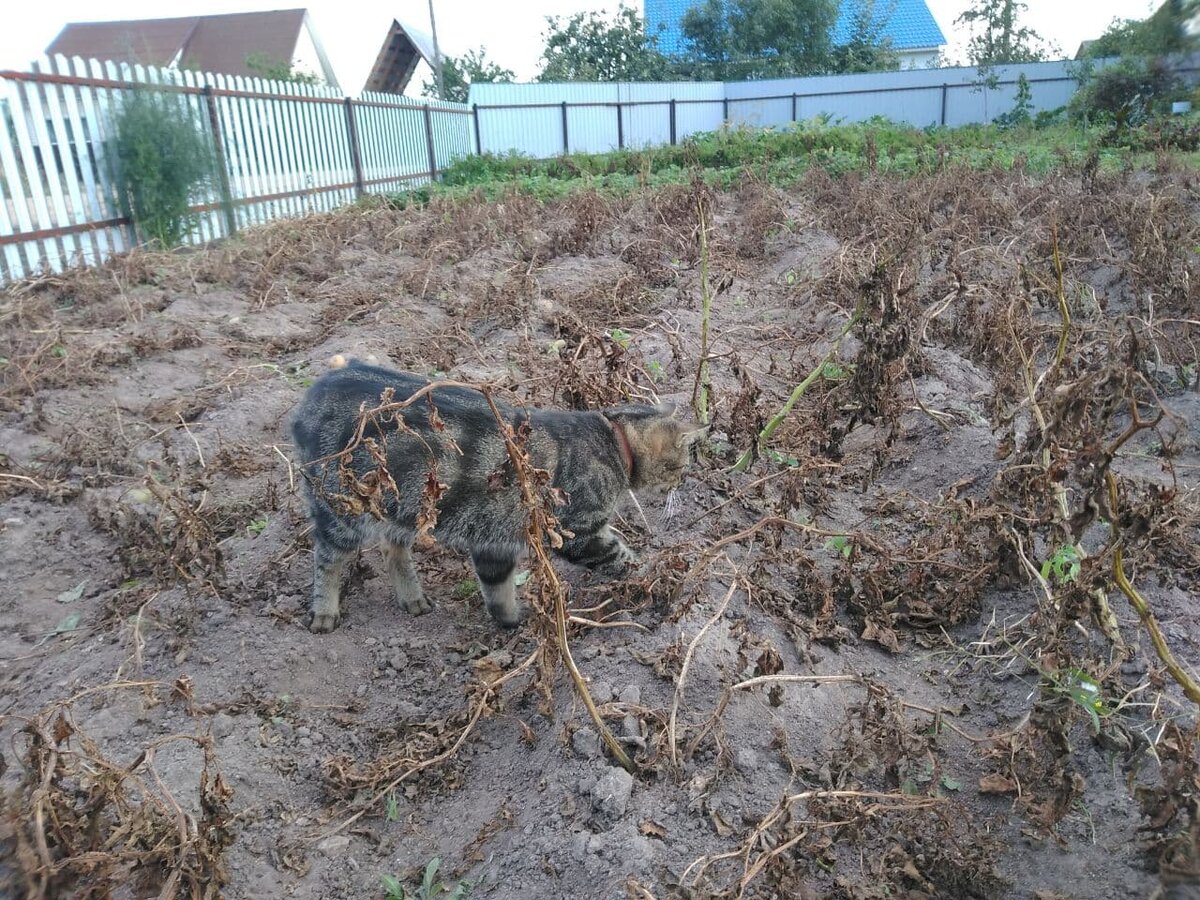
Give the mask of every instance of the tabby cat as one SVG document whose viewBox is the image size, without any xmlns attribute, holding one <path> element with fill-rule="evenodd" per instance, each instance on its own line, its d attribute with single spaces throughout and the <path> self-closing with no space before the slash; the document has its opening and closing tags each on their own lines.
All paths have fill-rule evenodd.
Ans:
<svg viewBox="0 0 1200 900">
<path fill-rule="evenodd" d="M 482 394 L 469 388 L 441 387 L 402 411 L 404 430 L 393 420 L 369 420 L 364 432 L 383 452 L 398 494 L 386 486 L 376 516 L 344 501 L 348 490 L 336 456 L 352 443 L 363 407 L 376 408 L 387 388 L 399 402 L 430 383 L 422 377 L 363 362 L 334 357 L 335 368 L 312 384 L 292 417 L 292 435 L 302 461 L 313 534 L 315 568 L 310 627 L 316 633 L 332 632 L 339 622 L 342 571 L 347 558 L 364 544 L 380 541 L 393 588 L 403 608 L 417 615 L 433 608 L 423 594 L 411 553 L 416 534 L 432 460 L 436 462 L 436 480 L 447 487 L 438 501 L 434 539 L 470 555 L 488 611 L 499 625 L 516 628 L 522 618 L 514 581 L 518 559 L 527 550 L 524 532 L 527 519 L 514 478 L 506 477 L 508 453 L 494 416 Z M 556 552 L 566 559 L 612 577 L 623 574 L 634 557 L 609 523 L 628 490 L 656 489 L 666 492 L 680 486 L 693 444 L 704 431 L 675 419 L 671 406 L 631 405 L 597 411 L 523 410 L 500 405 L 501 415 L 515 427 L 527 419 L 530 430 L 527 447 L 533 465 L 550 473 L 552 484 L 568 498 L 557 511 L 562 529 L 571 533 Z M 378 476 L 378 465 L 362 443 L 352 453 L 347 467 L 358 482 Z"/>
</svg>

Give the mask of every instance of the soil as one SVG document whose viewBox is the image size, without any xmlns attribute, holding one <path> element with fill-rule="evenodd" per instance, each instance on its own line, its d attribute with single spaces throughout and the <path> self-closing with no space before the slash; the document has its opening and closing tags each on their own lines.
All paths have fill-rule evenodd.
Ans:
<svg viewBox="0 0 1200 900">
<path fill-rule="evenodd" d="M 5 356 L 0 404 L 0 785 L 4 792 L 0 872 L 16 896 L 144 896 L 196 884 L 230 897 L 382 897 L 384 875 L 414 889 L 435 856 L 444 885 L 471 882 L 470 897 L 1148 897 L 1163 884 L 1197 883 L 1195 708 L 1165 668 L 1137 614 L 1112 580 L 1108 520 L 1122 527 L 1127 569 L 1183 668 L 1199 672 L 1198 580 L 1197 208 L 1194 176 L 1169 171 L 1111 177 L 949 173 L 905 181 L 816 175 L 782 193 L 752 178 L 728 194 L 690 185 L 618 200 L 585 192 L 560 201 L 434 201 L 425 208 L 364 207 L 277 225 L 195 253 L 133 253 L 99 269 L 12 286 L 0 307 Z M 569 646 L 608 724 L 640 765 L 631 778 L 610 758 L 561 665 L 540 691 L 524 673 L 498 691 L 453 753 L 381 791 L 402 772 L 454 747 L 482 679 L 529 656 L 541 631 L 499 631 L 485 615 L 465 560 L 436 546 L 417 554 L 432 614 L 410 617 L 391 598 L 378 550 L 364 552 L 348 577 L 341 627 L 325 636 L 304 627 L 312 566 L 286 418 L 332 355 L 369 356 L 412 371 L 501 385 L 525 403 L 579 407 L 657 398 L 691 406 L 700 356 L 703 262 L 710 273 L 713 431 L 666 519 L 663 498 L 644 497 L 616 523 L 650 565 L 650 575 L 619 585 L 561 566 L 577 616 Z M 1113 443 L 1136 419 L 1104 392 L 1136 398 L 1141 418 L 1171 415 L 1122 444 L 1112 465 L 1128 510 L 1087 509 L 1086 453 Z M 1049 574 L 1050 600 L 1014 550 L 1020 535 L 1034 571 L 1056 554 L 1053 484 L 1065 484 L 1087 556 L 1074 576 Z M 828 350 L 859 304 L 864 314 L 747 472 L 729 466 Z M 1072 321 L 1065 361 L 1057 367 L 1056 251 Z M 1090 607 L 1093 587 L 1109 600 L 1124 647 L 1113 646 Z M 1053 436 L 1042 442 L 1023 377 L 1025 355 Z M 805 676 L 735 690 L 731 684 L 772 675 Z"/>
</svg>

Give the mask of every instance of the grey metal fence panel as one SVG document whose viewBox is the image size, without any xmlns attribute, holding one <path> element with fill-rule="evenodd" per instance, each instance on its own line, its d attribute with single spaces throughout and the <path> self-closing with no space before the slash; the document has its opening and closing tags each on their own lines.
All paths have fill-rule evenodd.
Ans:
<svg viewBox="0 0 1200 900">
<path fill-rule="evenodd" d="M 997 67 L 985 74 L 973 66 L 740 82 L 481 84 L 471 86 L 470 103 L 479 105 L 481 151 L 502 154 L 512 152 L 540 158 L 562 153 L 562 106 L 565 102 L 569 151 L 595 152 L 667 144 L 671 139 L 671 101 L 675 101 L 675 139 L 718 128 L 726 119 L 735 126 L 778 127 L 823 115 L 842 122 L 860 122 L 879 116 L 920 127 L 943 124 L 951 126 L 989 122 L 1013 108 L 1020 75 L 1029 80 L 1032 112 L 1065 106 L 1076 89 L 1076 62 L 1065 61 Z M 614 109 L 600 104 L 621 103 L 620 126 Z M 1111 59 L 1094 63 L 1099 68 L 1112 63 Z"/>
</svg>

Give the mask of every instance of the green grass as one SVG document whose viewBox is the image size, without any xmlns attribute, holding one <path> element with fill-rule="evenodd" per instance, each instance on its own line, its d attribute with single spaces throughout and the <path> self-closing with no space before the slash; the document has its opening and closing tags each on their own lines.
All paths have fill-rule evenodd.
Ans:
<svg viewBox="0 0 1200 900">
<path fill-rule="evenodd" d="M 492 200 L 514 190 L 548 200 L 587 188 L 609 195 L 630 195 L 646 188 L 687 182 L 697 173 L 713 187 L 731 187 L 749 170 L 783 188 L 799 182 L 811 169 L 822 169 L 833 175 L 869 171 L 903 177 L 935 172 L 941 167 L 1005 171 L 1019 168 L 1034 176 L 1080 166 L 1095 152 L 1101 171 L 1115 172 L 1125 167 L 1148 168 L 1154 165 L 1157 150 L 1165 145 L 1184 165 L 1200 165 L 1200 115 L 1155 122 L 1117 133 L 1107 126 L 1087 128 L 1063 123 L 1006 128 L 979 125 L 956 128 L 915 128 L 878 118 L 859 124 L 833 125 L 820 118 L 778 129 L 735 128 L 693 135 L 676 146 L 595 154 L 573 154 L 541 160 L 515 155 L 485 155 L 463 158 L 446 169 L 439 184 L 392 196 L 397 205 L 423 204 L 434 194 L 453 197 L 479 193 Z"/>
</svg>

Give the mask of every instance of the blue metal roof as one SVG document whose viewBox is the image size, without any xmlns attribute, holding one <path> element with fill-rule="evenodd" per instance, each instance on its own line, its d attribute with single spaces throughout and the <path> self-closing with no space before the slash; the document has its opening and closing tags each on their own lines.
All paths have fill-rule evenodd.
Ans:
<svg viewBox="0 0 1200 900">
<path fill-rule="evenodd" d="M 924 0 L 875 0 L 875 16 L 877 21 L 887 18 L 881 36 L 891 38 L 893 48 L 899 51 L 940 47 L 946 43 L 943 33 Z M 686 47 L 680 26 L 685 12 L 695 4 L 696 0 L 644 0 L 644 11 L 647 34 L 658 37 L 658 49 L 664 53 L 673 55 L 685 53 Z M 839 15 L 831 36 L 835 45 L 845 44 L 851 36 L 856 12 L 859 8 L 859 0 L 840 0 Z"/>
</svg>

